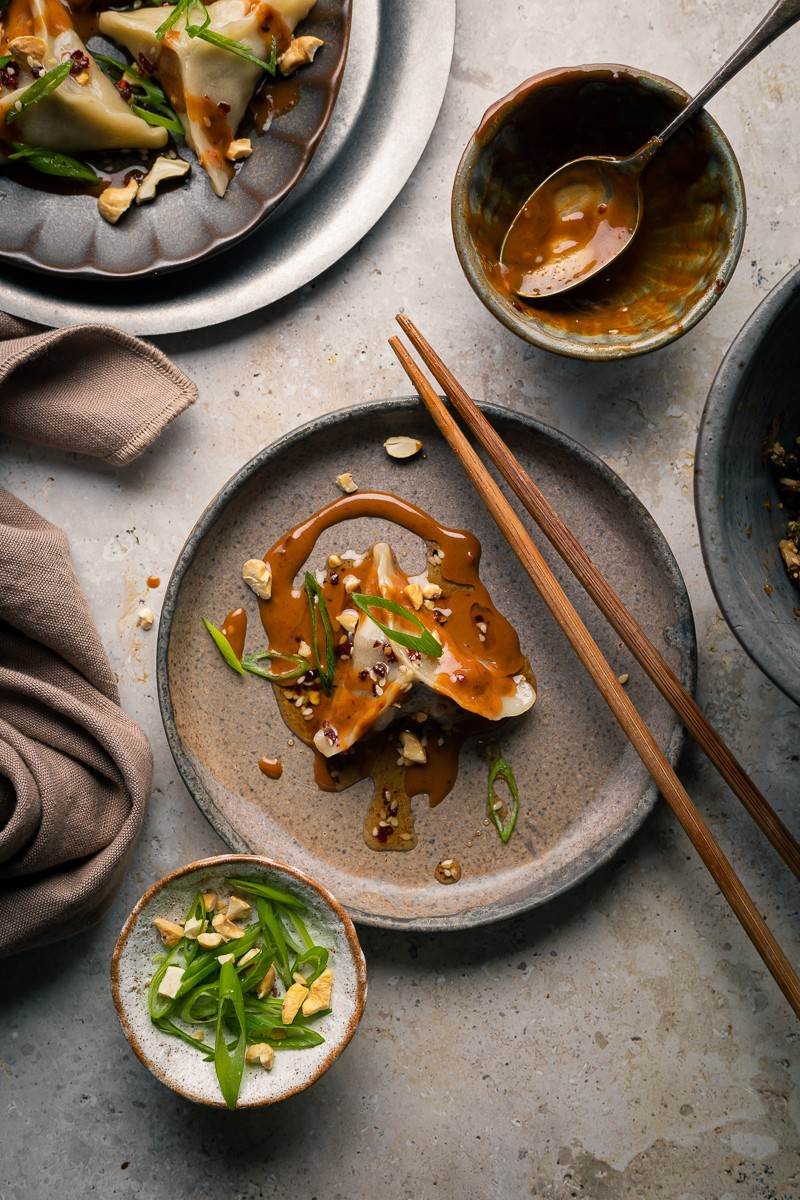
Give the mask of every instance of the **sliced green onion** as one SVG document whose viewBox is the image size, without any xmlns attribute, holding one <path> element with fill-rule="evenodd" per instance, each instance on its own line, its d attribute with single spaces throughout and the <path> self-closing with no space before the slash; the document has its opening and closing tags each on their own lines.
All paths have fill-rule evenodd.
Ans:
<svg viewBox="0 0 800 1200">
<path fill-rule="evenodd" d="M 215 643 L 220 653 L 227 664 L 240 675 L 244 676 L 244 670 L 243 666 L 224 633 L 208 619 L 202 618 L 203 624 Z"/>
<path fill-rule="evenodd" d="M 292 681 L 299 678 L 311 669 L 311 662 L 299 655 L 267 650 L 253 654 L 244 656 L 241 662 L 243 668 L 253 674 L 266 679 L 271 682 L 278 684 Z M 297 667 L 282 673 L 272 673 L 261 668 L 256 664 L 263 659 L 275 659 L 298 663 Z"/>
<path fill-rule="evenodd" d="M 0 69 L 4 68 L 8 63 L 12 61 L 13 56 L 9 54 L 4 55 L 0 55 Z M 4 8 L 4 5 L 1 0 L 0 1 L 0 12 L 2 12 Z"/>
<path fill-rule="evenodd" d="M 176 1000 L 159 994 L 158 989 L 169 966 L 179 966 L 186 972 L 198 952 L 198 944 L 196 940 L 182 938 L 164 958 L 151 980 L 148 991 L 148 1010 L 151 1020 L 156 1022 L 165 1018 L 176 1004 Z M 204 913 L 202 895 L 198 892 L 184 920 L 201 917 Z"/>
<path fill-rule="evenodd" d="M 155 29 L 155 36 L 158 40 L 162 40 L 166 34 L 188 10 L 191 0 L 178 0 L 168 17 Z"/>
<path fill-rule="evenodd" d="M 335 670 L 334 634 L 322 588 L 313 573 L 306 572 L 304 577 L 305 587 L 311 618 L 311 639 L 314 662 L 319 674 L 325 692 L 329 695 L 332 689 Z M 321 621 L 325 639 L 325 666 L 322 665 L 318 644 L 318 614 Z"/>
<path fill-rule="evenodd" d="M 193 1037 L 173 1022 L 167 1018 L 163 1018 L 154 1021 L 154 1024 L 163 1032 L 178 1038 L 202 1053 L 207 1057 L 209 1054 L 209 1047 L 198 1039 Z"/>
<path fill-rule="evenodd" d="M 298 909 L 304 911 L 306 906 L 301 900 L 282 889 L 267 885 L 255 880 L 244 878 L 231 878 L 225 881 L 232 889 L 243 891 L 272 901 L 290 908 Z"/>
<path fill-rule="evenodd" d="M 520 797 L 516 781 L 512 769 L 505 759 L 499 757 L 491 766 L 488 779 L 487 806 L 487 814 L 494 824 L 503 843 L 508 843 L 515 829 L 520 809 Z M 494 784 L 498 778 L 502 778 L 506 784 L 512 797 L 512 811 L 504 825 L 494 807 L 497 800 L 494 789 Z"/>
<path fill-rule="evenodd" d="M 215 1069 L 223 1096 L 229 1109 L 236 1109 L 245 1062 L 247 1031 L 243 997 L 239 978 L 232 964 L 226 961 L 221 967 L 218 987 L 219 993 L 214 1056 Z M 226 1044 L 224 1033 L 225 1026 L 234 1024 L 233 1017 L 238 1028 L 238 1035 L 232 1049 Z"/>
<path fill-rule="evenodd" d="M 21 143 L 12 142 L 12 152 L 8 155 L 9 161 L 23 161 L 33 169 L 41 173 L 53 176 L 73 179 L 84 182 L 96 182 L 98 177 L 95 171 L 89 166 L 69 156 L 43 148 L 25 145 Z"/>
<path fill-rule="evenodd" d="M 307 984 L 313 983 L 326 968 L 328 963 L 329 953 L 326 948 L 312 945 L 302 954 L 298 956 L 293 966 L 293 970 L 305 974 L 302 967 L 311 966 L 311 972 L 307 977 Z"/>
<path fill-rule="evenodd" d="M 66 61 L 53 68 L 42 75 L 20 95 L 14 105 L 5 114 L 6 123 L 11 124 L 20 118 L 25 110 L 44 99 L 57 89 L 69 76 L 72 65 L 70 61 Z"/>
<path fill-rule="evenodd" d="M 184 129 L 177 117 L 169 117 L 156 112 L 151 111 L 135 104 L 130 104 L 132 111 L 149 125 L 154 126 L 162 127 L 179 136 L 184 135 Z"/>
<path fill-rule="evenodd" d="M 305 925 L 301 918 L 295 912 L 290 909 L 288 915 L 306 948 L 310 949 L 314 947 L 313 939 L 311 938 Z"/>
<path fill-rule="evenodd" d="M 254 54 L 246 44 L 228 38 L 204 26 L 198 29 L 187 24 L 186 31 L 191 37 L 195 36 L 208 43 L 222 50 L 227 51 L 258 66 L 264 71 L 274 76 L 276 69 L 276 53 L 274 36 L 272 40 L 273 49 L 269 60 L 263 59 Z"/>
<path fill-rule="evenodd" d="M 288 988 L 291 983 L 291 975 L 285 931 L 273 909 L 271 902 L 267 899 L 257 896 L 256 903 L 258 913 L 265 935 L 268 934 L 275 947 L 275 961 L 276 969 L 284 985 Z"/>
<path fill-rule="evenodd" d="M 389 640 L 430 657 L 439 658 L 442 654 L 444 649 L 416 614 L 402 605 L 390 599 L 358 593 L 353 593 L 350 598 L 362 612 L 366 614 L 385 635 Z M 372 610 L 374 608 L 383 609 L 400 617 L 417 626 L 422 631 L 419 635 L 393 629 L 376 618 Z"/>
</svg>

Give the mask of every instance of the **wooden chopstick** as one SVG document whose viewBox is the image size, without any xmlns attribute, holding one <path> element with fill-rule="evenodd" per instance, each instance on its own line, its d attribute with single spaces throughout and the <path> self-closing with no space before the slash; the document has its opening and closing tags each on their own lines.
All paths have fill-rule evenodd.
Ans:
<svg viewBox="0 0 800 1200">
<path fill-rule="evenodd" d="M 625 733 L 675 813 L 694 846 L 752 942 L 798 1017 L 800 1017 L 800 980 L 694 804 L 661 751 L 653 735 L 628 696 L 521 521 L 435 390 L 399 339 L 394 336 L 388 340 L 418 394 L 565 635 Z"/>
<path fill-rule="evenodd" d="M 680 718 L 687 729 L 795 875 L 800 879 L 800 844 L 750 778 L 729 748 L 708 720 L 693 697 L 685 690 L 667 663 L 567 526 L 494 428 L 413 323 L 402 314 L 396 319 L 455 408 L 541 529 Z"/>
</svg>

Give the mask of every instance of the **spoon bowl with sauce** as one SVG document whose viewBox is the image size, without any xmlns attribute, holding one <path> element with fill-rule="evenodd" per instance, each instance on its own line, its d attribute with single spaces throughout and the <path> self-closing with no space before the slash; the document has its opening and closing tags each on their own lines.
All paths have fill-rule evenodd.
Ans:
<svg viewBox="0 0 800 1200">
<path fill-rule="evenodd" d="M 666 142 L 686 124 L 740 70 L 777 37 L 800 19 L 800 0 L 777 0 L 757 27 L 696 96 L 670 121 L 666 128 L 629 157 L 586 156 L 573 160 L 551 174 L 530 194 L 517 213 L 505 237 L 500 254 L 500 266 L 512 291 L 523 297 L 538 299 L 569 291 L 606 268 L 629 247 L 640 226 L 643 204 L 640 177 L 645 167 Z"/>
</svg>

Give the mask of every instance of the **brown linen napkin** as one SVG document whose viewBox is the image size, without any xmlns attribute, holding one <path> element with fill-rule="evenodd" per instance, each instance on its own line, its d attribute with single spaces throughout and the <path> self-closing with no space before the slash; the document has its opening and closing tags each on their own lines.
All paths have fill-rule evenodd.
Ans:
<svg viewBox="0 0 800 1200">
<path fill-rule="evenodd" d="M 145 735 L 121 709 L 115 678 L 71 563 L 66 536 L 9 493 L 0 489 L 0 957 L 74 934 L 100 915 L 119 884 L 142 821 L 152 779 L 152 755 Z M 0 431 L 121 463 L 132 460 L 196 395 L 195 386 L 155 349 L 109 328 L 87 327 L 36 334 L 18 320 L 0 316 Z"/>
</svg>

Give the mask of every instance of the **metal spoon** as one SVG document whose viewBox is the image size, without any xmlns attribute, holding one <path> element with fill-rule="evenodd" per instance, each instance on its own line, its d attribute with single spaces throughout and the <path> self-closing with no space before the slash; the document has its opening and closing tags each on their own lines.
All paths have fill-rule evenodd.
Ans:
<svg viewBox="0 0 800 1200">
<path fill-rule="evenodd" d="M 521 296 L 535 299 L 559 294 L 586 281 L 613 262 L 629 245 L 640 227 L 643 209 L 641 175 L 644 168 L 669 138 L 685 125 L 735 74 L 783 32 L 800 19 L 800 0 L 778 0 L 750 35 L 696 96 L 677 114 L 664 130 L 629 157 L 591 156 L 574 159 L 551 174 L 530 195 L 518 211 L 505 236 L 500 252 L 500 264 L 510 289 Z"/>
</svg>

